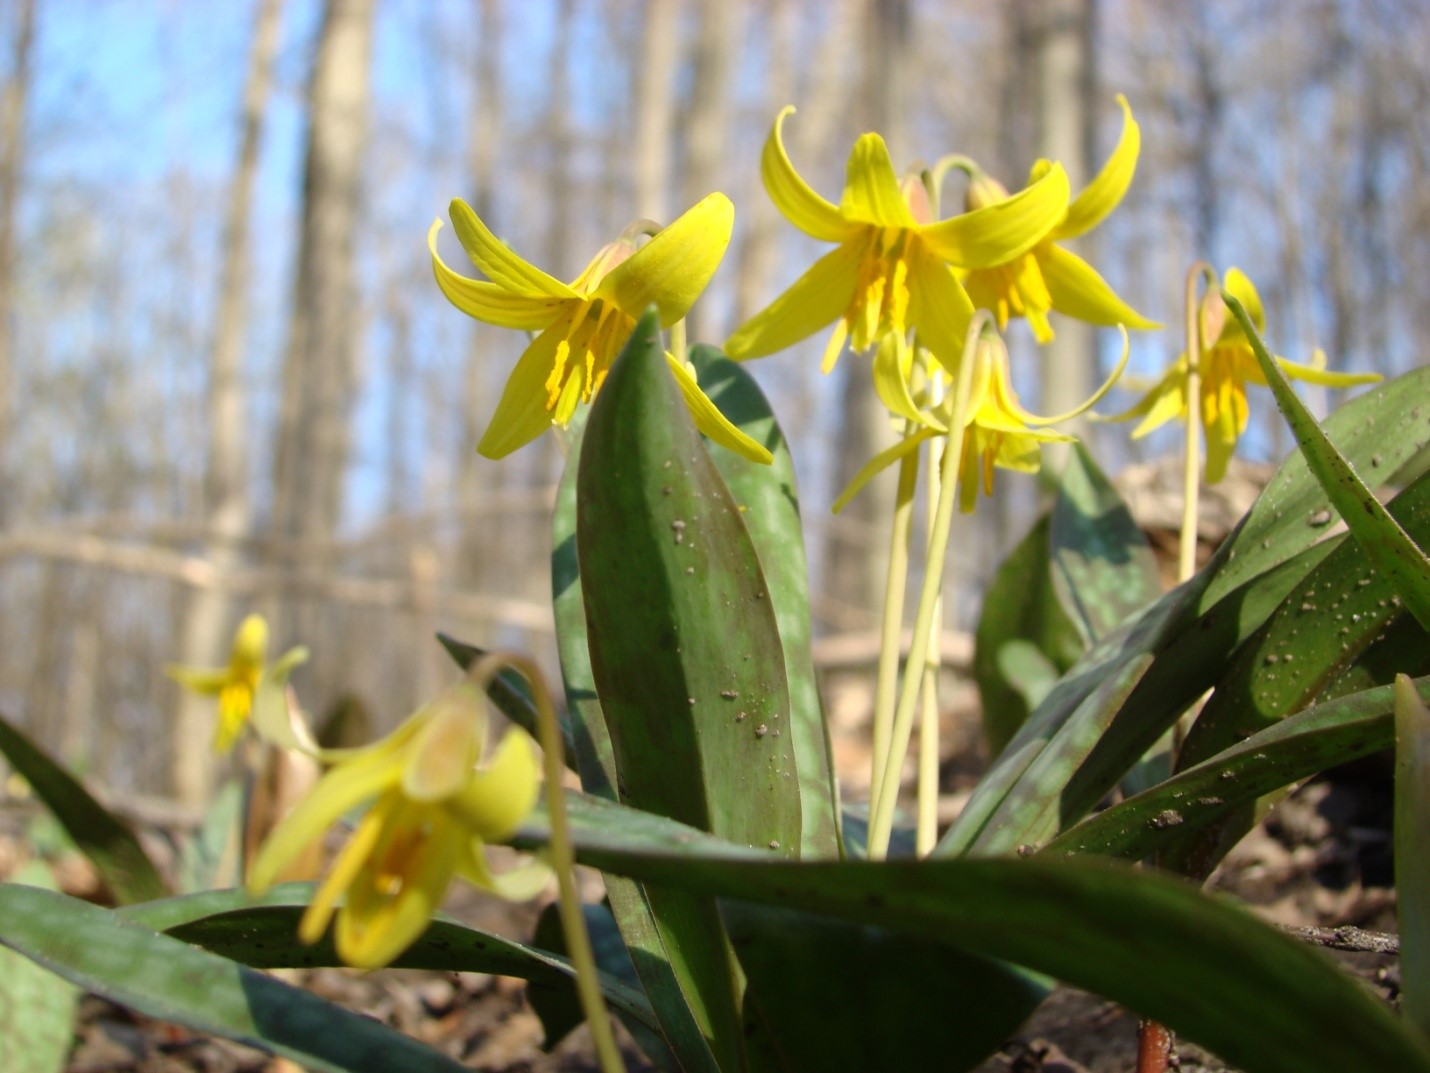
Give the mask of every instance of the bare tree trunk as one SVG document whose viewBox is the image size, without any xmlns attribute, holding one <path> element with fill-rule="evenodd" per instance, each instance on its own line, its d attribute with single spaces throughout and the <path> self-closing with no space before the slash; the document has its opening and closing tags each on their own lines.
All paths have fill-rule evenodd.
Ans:
<svg viewBox="0 0 1430 1073">
<path fill-rule="evenodd" d="M 362 162 L 368 128 L 374 0 L 327 0 L 309 91 L 309 124 L 304 183 L 304 201 L 293 302 L 283 377 L 283 395 L 274 472 L 273 529 L 280 540 L 297 541 L 310 568 L 328 569 L 323 557 L 339 523 L 359 365 L 360 337 L 354 255 Z M 307 621 L 298 632 L 310 632 L 314 623 Z"/>
<path fill-rule="evenodd" d="M 825 586 L 830 611 L 839 617 L 840 628 L 861 628 L 876 624 L 886 574 L 888 521 L 893 513 L 893 487 L 888 479 L 871 483 L 840 516 L 838 530 L 832 527 Z M 866 128 L 883 133 L 896 169 L 907 165 L 907 110 L 913 15 L 910 0 L 869 0 L 864 12 L 868 54 L 863 75 Z M 893 436 L 888 413 L 872 389 L 868 356 L 846 355 L 842 360 L 841 429 L 835 470 L 837 489 L 843 489 L 868 460 L 891 443 Z"/>
<path fill-rule="evenodd" d="M 35 22 L 35 0 L 18 0 L 16 30 L 8 77 L 0 93 L 0 479 L 4 478 L 9 466 L 8 440 L 13 407 L 14 377 L 13 361 L 15 302 L 14 290 L 15 234 L 20 182 L 24 157 L 24 130 Z M 0 525 L 4 522 L 8 497 L 0 496 Z"/>
<path fill-rule="evenodd" d="M 664 223 L 670 186 L 671 146 L 674 122 L 674 82 L 679 44 L 677 0 L 646 0 L 641 57 L 636 75 L 634 108 L 636 123 L 633 166 L 637 215 Z"/>
<path fill-rule="evenodd" d="M 228 571 L 243 565 L 245 542 L 252 528 L 252 503 L 247 462 L 248 420 L 243 370 L 249 302 L 248 289 L 252 258 L 249 225 L 265 115 L 272 82 L 272 68 L 278 45 L 282 0 L 259 0 L 242 108 L 239 146 L 223 225 L 218 306 L 208 389 L 209 442 L 204 493 L 209 558 L 219 570 Z M 172 782 L 177 799 L 186 806 L 201 807 L 207 802 L 212 774 L 208 742 L 213 733 L 213 701 L 181 690 L 174 721 Z M 237 609 L 223 586 L 191 589 L 187 597 L 179 646 L 183 664 L 212 665 L 223 661 Z"/>
<path fill-rule="evenodd" d="M 1096 124 L 1092 118 L 1100 111 L 1092 99 L 1095 91 L 1094 40 L 1096 0 L 1049 0 L 1037 7 L 1035 34 L 1038 116 L 1037 144 L 1041 155 L 1062 162 L 1075 192 L 1087 182 Z M 1095 334 L 1092 326 L 1064 317 L 1057 320 L 1055 339 L 1042 347 L 1041 404 L 1045 413 L 1064 412 L 1078 405 L 1093 387 L 1095 367 Z M 1050 473 L 1061 469 L 1066 449 L 1044 450 L 1044 462 Z M 1063 426 L 1066 431 L 1081 433 L 1086 424 Z"/>
<path fill-rule="evenodd" d="M 681 196 L 676 211 L 683 211 L 713 190 L 722 187 L 723 162 L 727 151 L 727 133 L 731 112 L 730 89 L 735 43 L 740 27 L 741 7 L 736 0 L 719 0 L 698 5 L 699 25 L 694 47 L 692 92 L 682 122 L 686 143 L 686 151 L 681 182 Z M 695 305 L 690 318 L 689 338 L 693 341 L 713 340 L 715 336 L 711 303 L 701 302 Z"/>
</svg>

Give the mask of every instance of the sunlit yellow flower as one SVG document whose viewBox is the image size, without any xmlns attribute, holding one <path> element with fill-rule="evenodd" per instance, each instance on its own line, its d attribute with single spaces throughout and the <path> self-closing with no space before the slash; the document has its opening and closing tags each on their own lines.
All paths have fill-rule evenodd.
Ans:
<svg viewBox="0 0 1430 1073">
<path fill-rule="evenodd" d="M 995 467 L 1034 474 L 1040 470 L 1042 445 L 1051 442 L 1070 442 L 1076 438 L 1044 427 L 1069 420 L 1088 410 L 1107 393 L 1120 375 L 1128 357 L 1126 332 L 1121 360 L 1106 381 L 1088 400 L 1069 412 L 1048 417 L 1035 416 L 1022 407 L 1011 385 L 1007 347 L 998 335 L 985 332 L 974 352 L 975 364 L 960 459 L 959 502 L 961 511 L 972 512 L 981 486 L 986 495 L 992 495 Z M 898 412 L 916 420 L 915 430 L 871 460 L 855 477 L 833 505 L 837 513 L 878 473 L 930 440 L 949 437 L 954 417 L 954 394 L 946 391 L 936 404 L 910 394 Z M 876 362 L 897 360 L 885 353 L 897 350 L 893 337 L 881 344 Z"/>
<path fill-rule="evenodd" d="M 273 670 L 266 662 L 269 634 L 268 625 L 262 616 L 253 613 L 242 621 L 235 636 L 228 665 L 221 668 L 203 668 L 172 665 L 165 668 L 165 673 L 186 688 L 198 693 L 218 697 L 219 717 L 213 744 L 214 751 L 223 755 L 231 749 L 252 711 L 254 698 L 262 676 Z M 273 668 L 281 667 L 284 681 L 288 671 L 308 657 L 305 649 L 295 648 L 286 653 Z"/>
<path fill-rule="evenodd" d="M 325 754 L 336 763 L 304 801 L 278 826 L 255 860 L 248 877 L 248 889 L 256 895 L 271 886 L 285 864 L 353 808 L 369 805 L 299 923 L 299 939 L 310 944 L 323 936 L 340 896 L 347 895 L 337 914 L 334 942 L 344 962 L 365 969 L 389 963 L 422 933 L 455 875 L 504 897 L 522 901 L 540 891 L 551 875 L 544 864 L 534 860 L 503 874 L 493 874 L 486 864 L 484 842 L 508 838 L 531 811 L 538 795 L 538 764 L 531 739 L 521 730 L 508 731 L 484 766 L 482 757 L 487 727 L 484 698 L 477 686 L 466 682 L 453 686 L 384 739 L 368 747 Z"/>
<path fill-rule="evenodd" d="M 726 342 L 726 353 L 737 361 L 772 354 L 838 321 L 824 353 L 823 369 L 831 370 L 847 340 L 856 352 L 864 352 L 890 334 L 902 336 L 914 328 L 923 344 L 945 361 L 959 352 L 973 307 L 950 267 L 969 269 L 1000 264 L 1026 253 L 1063 215 L 1069 193 L 1062 167 L 1053 164 L 1037 184 L 997 205 L 932 223 L 921 183 L 915 180 L 900 186 L 883 139 L 873 132 L 859 136 L 849 157 L 842 200 L 837 206 L 818 195 L 793 168 L 782 142 L 782 123 L 794 109 L 787 107 L 777 117 L 762 154 L 762 179 L 773 202 L 794 226 L 817 239 L 837 244 L 766 309 L 754 316 Z"/>
<path fill-rule="evenodd" d="M 476 319 L 502 327 L 540 333 L 519 359 L 477 450 L 488 458 L 501 458 L 531 441 L 554 424 L 565 428 L 579 403 L 590 402 L 647 306 L 656 305 L 663 328 L 683 319 L 717 268 L 729 243 L 734 208 L 725 194 L 712 193 L 637 249 L 634 231 L 603 248 L 571 284 L 563 283 L 520 258 L 496 237 L 466 203 L 457 198 L 449 206 L 454 230 L 469 258 L 487 277 L 487 281 L 465 278 L 448 268 L 437 253 L 436 236 L 442 221 L 434 221 L 428 236 L 437 283 L 454 306 Z M 726 420 L 698 386 L 691 370 L 668 354 L 669 363 L 699 430 L 716 442 L 754 460 L 769 463 L 770 453 Z"/>
<path fill-rule="evenodd" d="M 1094 324 L 1142 329 L 1160 328 L 1127 305 L 1088 263 L 1055 243 L 1084 234 L 1105 219 L 1123 198 L 1134 175 L 1140 147 L 1140 131 L 1124 96 L 1116 98 L 1123 109 L 1124 127 L 1117 146 L 1095 179 L 1069 204 L 1062 219 L 1027 252 L 991 266 L 977 266 L 963 281 L 974 306 L 994 313 L 1002 330 L 1011 318 L 1021 316 L 1029 322 L 1039 343 L 1046 343 L 1055 336 L 1047 317 L 1051 310 Z M 1009 195 L 1001 184 L 979 171 L 971 176 L 966 199 L 970 211 L 986 211 L 986 207 L 1004 204 Z M 1028 182 L 1033 186 L 1054 166 L 1044 159 L 1034 165 Z"/>
<path fill-rule="evenodd" d="M 1246 384 L 1267 385 L 1245 333 L 1229 313 L 1219 293 L 1209 289 L 1201 304 L 1200 414 L 1206 434 L 1205 481 L 1211 485 L 1223 477 L 1238 440 L 1247 427 L 1249 415 Z M 1188 356 L 1184 351 L 1158 383 L 1133 408 L 1105 420 L 1142 419 L 1131 435 L 1136 440 L 1175 417 L 1187 421 L 1190 410 L 1187 387 L 1189 367 Z M 1317 349 L 1310 365 L 1295 364 L 1277 356 L 1277 362 L 1288 377 L 1330 387 L 1344 387 L 1379 381 L 1379 374 L 1345 374 L 1325 371 L 1325 353 Z M 1224 288 L 1242 304 L 1260 334 L 1265 332 L 1264 310 L 1257 290 L 1245 274 L 1234 267 L 1225 275 Z"/>
</svg>

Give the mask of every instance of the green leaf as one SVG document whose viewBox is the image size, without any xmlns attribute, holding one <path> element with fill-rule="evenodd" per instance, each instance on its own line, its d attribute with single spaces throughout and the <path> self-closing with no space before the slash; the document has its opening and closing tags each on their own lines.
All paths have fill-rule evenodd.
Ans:
<svg viewBox="0 0 1430 1073">
<path fill-rule="evenodd" d="M 1154 787 L 1085 819 L 1049 843 L 1043 854 L 1094 853 L 1134 860 L 1145 859 L 1177 838 L 1209 826 L 1243 805 L 1328 768 L 1388 748 L 1392 743 L 1391 688 L 1384 686 L 1330 701 L 1286 718 L 1239 743 Z M 1430 679 L 1421 679 L 1421 687 L 1430 690 Z"/>
<path fill-rule="evenodd" d="M 80 992 L 72 984 L 15 951 L 0 946 L 0 1068 L 9 1073 L 58 1073 L 65 1069 L 74 1038 L 74 1025 Z M 13 883 L 51 890 L 55 889 L 54 878 L 48 866 L 32 859 L 14 873 Z"/>
<path fill-rule="evenodd" d="M 1430 853 L 1425 852 L 1430 843 L 1430 710 L 1424 701 L 1430 694 L 1421 682 L 1418 689 L 1403 675 L 1395 681 L 1395 731 L 1396 747 L 1394 841 L 1398 924 L 1401 940 L 1402 1009 L 1408 1022 L 1419 1030 L 1423 1039 L 1430 1042 Z"/>
<path fill-rule="evenodd" d="M 298 922 L 312 897 L 312 883 L 281 884 L 257 900 L 240 890 L 206 892 L 127 907 L 117 915 L 253 968 L 312 968 L 341 966 L 330 932 L 310 946 L 297 939 Z M 524 979 L 571 994 L 574 971 L 564 956 L 476 929 L 438 916 L 417 941 L 392 962 L 392 967 L 447 972 L 478 972 Z M 648 1003 L 637 987 L 615 976 L 603 975 L 600 982 L 608 1002 L 621 1014 L 652 1028 L 657 1024 Z"/>
<path fill-rule="evenodd" d="M 534 738 L 538 737 L 538 716 L 532 700 L 529 686 L 523 677 L 514 670 L 506 669 L 494 676 L 487 689 L 488 696 L 497 709 Z M 445 634 L 438 633 L 437 638 L 454 661 L 465 671 L 486 654 L 488 650 L 459 641 Z M 563 760 L 568 768 L 576 770 L 575 747 L 569 720 L 560 720 L 564 746 Z"/>
<path fill-rule="evenodd" d="M 576 544 L 578 468 L 584 437 L 585 411 L 579 411 L 569 427 L 568 460 L 559 484 L 553 522 L 552 583 L 557 642 L 578 770 L 585 791 L 613 802 L 616 797 L 615 755 L 597 693 L 588 649 L 586 616 Z M 668 1043 L 686 1073 L 717 1073 L 719 1067 L 686 994 L 699 998 L 698 988 L 684 962 L 672 957 L 666 943 L 668 934 L 678 952 L 680 939 L 670 931 L 683 919 L 680 915 L 658 922 L 646 890 L 636 882 L 621 876 L 606 876 L 605 881 L 610 907 Z M 693 942 L 708 943 L 708 931 L 702 928 Z"/>
<path fill-rule="evenodd" d="M 722 915 L 749 981 L 745 1015 L 766 1035 L 788 1071 L 938 1070 L 953 1073 L 972 1068 L 1004 1044 L 1047 993 L 1048 987 L 1033 976 L 936 941 L 798 911 L 727 900 L 721 903 Z"/>
<path fill-rule="evenodd" d="M 13 724 L 0 715 L 0 750 L 18 773 L 26 779 L 38 797 L 50 810 L 79 848 L 93 863 L 101 878 L 119 903 L 142 901 L 164 896 L 169 890 L 129 825 L 106 809 L 73 777 L 24 736 Z"/>
<path fill-rule="evenodd" d="M 716 444 L 707 444 L 710 455 L 741 511 L 741 517 L 757 552 L 775 615 L 784 658 L 790 702 L 789 730 L 801 796 L 802 856 L 836 856 L 840 849 L 837 791 L 825 718 L 812 659 L 807 568 L 793 461 L 782 432 L 761 389 L 744 367 L 725 358 L 717 348 L 701 345 L 693 348 L 690 356 L 702 388 L 721 411 L 737 427 L 772 452 L 773 463 L 763 466 Z"/>
<path fill-rule="evenodd" d="M 184 894 L 231 886 L 241 881 L 242 825 L 244 794 L 242 782 L 236 777 L 224 781 L 215 793 L 204 814 L 202 825 L 182 844 L 175 869 L 178 889 Z"/>
<path fill-rule="evenodd" d="M 643 844 L 614 824 L 577 836 L 578 858 L 594 867 L 710 895 L 830 916 L 1012 962 L 1105 996 L 1211 1050 L 1246 1073 L 1341 1073 L 1353 1069 L 1383 1069 L 1406 1073 L 1430 1072 L 1430 1049 L 1333 961 L 1257 920 L 1252 915 L 1179 879 L 1098 860 L 987 859 L 866 862 L 794 862 L 740 859 L 731 853 L 666 852 Z M 889 985 L 917 990 L 919 980 L 902 980 Z"/>
<path fill-rule="evenodd" d="M 85 989 L 144 1014 L 290 1058 L 308 1069 L 344 1073 L 462 1073 L 462 1066 L 433 1049 L 370 1020 L 268 976 L 149 929 L 116 914 L 60 894 L 5 883 L 0 886 L 0 942 Z"/>
<path fill-rule="evenodd" d="M 1320 540 L 1332 518 L 1326 492 L 1308 467 L 1305 454 L 1296 451 L 1280 467 L 1242 523 L 1216 554 L 1214 574 L 1200 602 L 1203 612 L 1254 577 L 1269 571 Z M 1337 408 L 1325 421 L 1324 432 L 1341 456 L 1379 488 L 1402 468 L 1430 447 L 1430 408 L 1424 404 L 1430 393 L 1430 366 L 1424 366 L 1380 385 Z"/>
<path fill-rule="evenodd" d="M 1052 509 L 1049 537 L 1053 588 L 1070 621 L 1077 627 L 1086 646 L 1108 635 L 1125 620 L 1154 603 L 1163 593 L 1155 556 L 1124 502 L 1080 442 L 1074 442 L 1061 478 L 1059 493 Z"/>
<path fill-rule="evenodd" d="M 1399 595 L 1423 628 L 1430 631 L 1430 561 L 1359 477 L 1354 466 L 1339 451 L 1292 390 L 1274 358 L 1267 351 L 1245 311 L 1236 299 L 1224 294 L 1229 309 L 1240 324 L 1282 412 L 1296 436 L 1309 467 L 1369 561 Z"/>
<path fill-rule="evenodd" d="M 1000 753 L 1027 719 L 1031 710 L 1044 699 L 1052 683 L 1076 661 L 1086 647 L 1054 590 L 1049 568 L 1051 516 L 1043 515 L 999 567 L 986 591 L 975 635 L 973 671 L 980 693 L 984 734 L 994 755 Z"/>
</svg>

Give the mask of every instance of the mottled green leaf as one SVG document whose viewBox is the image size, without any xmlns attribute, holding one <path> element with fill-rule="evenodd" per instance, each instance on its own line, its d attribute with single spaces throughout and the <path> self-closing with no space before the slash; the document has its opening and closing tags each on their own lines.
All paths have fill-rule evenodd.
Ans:
<svg viewBox="0 0 1430 1073">
<path fill-rule="evenodd" d="M 1430 711 L 1425 702 L 1430 693 L 1422 680 L 1418 688 L 1402 675 L 1395 683 L 1395 744 L 1396 750 L 1394 836 L 1397 911 L 1401 945 L 1402 1008 L 1408 1022 L 1419 1030 L 1425 1040 L 1430 1041 L 1430 851 L 1430 725 Z"/>
<path fill-rule="evenodd" d="M 9 1073 L 60 1073 L 65 1069 L 74 1040 L 75 1017 L 80 993 L 74 985 L 16 951 L 0 946 L 0 1068 Z M 16 884 L 52 890 L 56 887 L 50 868 L 41 861 L 31 860 L 15 872 L 11 880 Z"/>
</svg>

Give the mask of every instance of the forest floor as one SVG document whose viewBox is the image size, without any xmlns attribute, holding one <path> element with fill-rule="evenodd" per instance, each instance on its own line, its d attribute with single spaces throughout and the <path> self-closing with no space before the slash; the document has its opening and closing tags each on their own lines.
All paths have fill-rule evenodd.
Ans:
<svg viewBox="0 0 1430 1073">
<path fill-rule="evenodd" d="M 1285 926 L 1353 926 L 1379 931 L 1395 930 L 1390 854 L 1390 767 L 1388 757 L 1372 757 L 1312 781 L 1287 800 L 1235 849 L 1212 879 L 1211 887 L 1241 899 L 1268 921 Z M 546 1051 L 541 1026 L 524 999 L 524 983 L 500 977 L 395 971 L 318 970 L 287 974 L 288 979 L 436 1047 L 473 1069 L 493 1073 L 572 1073 L 596 1069 L 584 1026 Z M 133 1014 L 95 997 L 83 998 L 68 1073 L 294 1073 L 298 1067 L 281 1059 Z M 981 1073 L 1126 1073 L 1135 1068 L 1136 1020 L 1118 1005 L 1073 989 L 1059 987 L 1012 1040 L 980 1068 Z M 986 762 L 964 696 L 946 715 L 944 781 L 947 811 L 958 809 Z M 461 920 L 515 938 L 530 939 L 538 911 L 532 906 L 505 904 L 460 887 L 445 908 Z M 850 796 L 858 799 L 867 729 L 853 712 L 863 706 L 857 697 L 847 706 L 832 704 L 837 762 Z M 1398 968 L 1393 955 L 1332 953 L 1390 1002 L 1397 996 Z M 1190 1045 L 1177 1045 L 1175 1067 L 1186 1073 L 1219 1073 L 1229 1068 Z M 624 1035 L 631 1073 L 651 1068 Z M 83 888 L 82 874 L 68 883 L 64 885 Z M 586 882 L 599 891 L 594 874 Z"/>
</svg>

